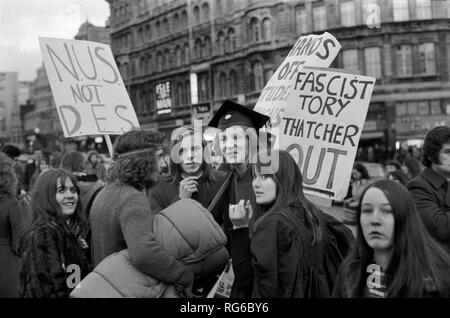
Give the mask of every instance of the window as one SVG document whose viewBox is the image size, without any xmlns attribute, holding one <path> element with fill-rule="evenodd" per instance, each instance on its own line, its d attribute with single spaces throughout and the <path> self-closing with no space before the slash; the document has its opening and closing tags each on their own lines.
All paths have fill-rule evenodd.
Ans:
<svg viewBox="0 0 450 318">
<path fill-rule="evenodd" d="M 230 51 L 235 51 L 237 49 L 236 38 L 235 32 L 233 28 L 230 28 L 228 31 L 229 47 Z"/>
<path fill-rule="evenodd" d="M 407 103 L 407 114 L 410 115 L 417 115 L 418 113 L 418 102 L 416 101 L 412 101 Z"/>
<path fill-rule="evenodd" d="M 257 18 L 252 18 L 250 22 L 251 40 L 252 43 L 255 43 L 260 41 L 261 37 L 260 33 L 260 29 L 259 22 Z"/>
<path fill-rule="evenodd" d="M 432 17 L 432 13 L 431 0 L 416 0 L 416 13 L 417 19 L 431 19 Z"/>
<path fill-rule="evenodd" d="M 181 66 L 183 64 L 182 61 L 182 51 L 179 45 L 178 47 L 177 45 L 176 50 L 176 66 Z"/>
<path fill-rule="evenodd" d="M 194 22 L 195 24 L 199 24 L 200 22 L 200 12 L 198 6 L 195 6 L 193 10 L 194 18 Z"/>
<path fill-rule="evenodd" d="M 161 34 L 160 22 L 158 20 L 156 23 L 155 29 L 156 27 L 156 35 L 159 37 Z"/>
<path fill-rule="evenodd" d="M 234 0 L 225 0 L 226 4 L 226 9 L 228 13 L 232 12 L 233 10 L 234 4 Z"/>
<path fill-rule="evenodd" d="M 326 8 L 323 4 L 322 6 L 318 6 L 313 8 L 313 17 L 314 31 L 318 31 L 325 30 L 327 27 L 327 23 Z"/>
<path fill-rule="evenodd" d="M 147 25 L 145 31 L 145 37 L 147 40 L 151 40 L 151 30 L 150 25 Z"/>
<path fill-rule="evenodd" d="M 183 28 L 187 27 L 188 23 L 187 22 L 187 13 L 186 11 L 182 11 L 181 16 L 181 24 Z"/>
<path fill-rule="evenodd" d="M 419 74 L 428 75 L 432 75 L 436 74 L 436 60 L 435 47 L 434 43 L 424 43 L 419 45 Z"/>
<path fill-rule="evenodd" d="M 166 70 L 170 68 L 171 61 L 170 60 L 170 53 L 169 49 L 166 49 L 164 52 L 164 62 L 163 60 L 164 65 L 164 69 L 166 69 Z"/>
<path fill-rule="evenodd" d="M 264 41 L 270 41 L 272 38 L 272 26 L 271 21 L 269 18 L 265 18 L 263 21 L 263 37 Z"/>
<path fill-rule="evenodd" d="M 375 77 L 376 78 L 380 78 L 381 76 L 381 52 L 379 47 L 372 47 L 370 48 L 365 48 L 364 50 L 365 66 L 366 75 Z"/>
<path fill-rule="evenodd" d="M 238 82 L 237 73 L 233 70 L 230 71 L 230 77 L 229 75 L 230 81 L 230 95 L 232 96 L 237 95 L 239 91 L 238 88 Z"/>
<path fill-rule="evenodd" d="M 344 2 L 341 2 L 340 7 L 341 21 L 341 25 L 346 27 L 355 26 L 356 24 L 355 3 L 354 1 L 348 1 Z"/>
<path fill-rule="evenodd" d="M 138 29 L 138 45 L 141 45 L 143 41 L 143 29 L 142 27 Z"/>
<path fill-rule="evenodd" d="M 347 70 L 354 71 L 359 71 L 358 58 L 358 51 L 355 49 L 352 49 L 348 50 L 344 50 L 343 53 L 343 68 Z"/>
<path fill-rule="evenodd" d="M 199 73 L 198 75 L 198 79 L 199 101 L 204 101 L 209 100 L 209 76 L 207 72 L 203 73 Z"/>
<path fill-rule="evenodd" d="M 157 69 L 160 73 L 162 71 L 163 61 L 162 53 L 160 52 L 158 52 L 157 55 Z"/>
<path fill-rule="evenodd" d="M 363 1 L 362 1 L 363 23 L 370 26 L 376 24 L 377 22 L 381 22 L 381 9 L 378 0 L 365 0 Z"/>
<path fill-rule="evenodd" d="M 428 101 L 421 101 L 418 103 L 418 107 L 419 115 L 429 115 L 429 105 Z"/>
<path fill-rule="evenodd" d="M 266 70 L 264 73 L 264 82 L 267 84 L 271 77 L 272 77 L 273 73 L 274 73 L 272 69 L 268 69 L 270 70 Z"/>
<path fill-rule="evenodd" d="M 409 20 L 409 0 L 394 0 L 396 1 L 392 1 L 393 7 L 393 15 L 394 21 L 405 21 Z"/>
<path fill-rule="evenodd" d="M 201 39 L 196 39 L 194 46 L 194 50 L 195 58 L 197 59 L 201 59 L 202 57 L 202 43 Z"/>
<path fill-rule="evenodd" d="M 170 32 L 170 26 L 168 21 L 167 18 L 164 18 L 162 24 L 163 30 L 161 30 L 165 33 L 163 34 L 169 34 Z"/>
<path fill-rule="evenodd" d="M 226 74 L 222 72 L 219 76 L 219 96 L 217 97 L 227 97 L 228 95 L 227 78 Z"/>
<path fill-rule="evenodd" d="M 401 77 L 405 77 L 412 76 L 413 72 L 412 69 L 412 54 L 411 45 L 401 45 L 403 46 L 398 46 L 396 50 L 396 66 L 397 76 Z"/>
<path fill-rule="evenodd" d="M 204 47 L 203 56 L 205 57 L 209 57 L 211 54 L 211 41 L 209 37 L 205 37 L 204 42 Z"/>
<path fill-rule="evenodd" d="M 302 9 L 297 9 L 296 14 L 296 31 L 298 35 L 308 33 L 308 25 L 306 9 L 304 8 L 300 8 Z"/>
<path fill-rule="evenodd" d="M 217 16 L 219 17 L 223 15 L 223 1 L 221 0 L 217 0 L 216 3 Z"/>
<path fill-rule="evenodd" d="M 185 43 L 184 48 L 184 63 L 189 64 L 190 62 L 190 51 L 188 43 Z"/>
<path fill-rule="evenodd" d="M 147 55 L 147 59 L 146 64 L 147 73 L 150 74 L 152 71 L 152 57 L 151 55 Z"/>
<path fill-rule="evenodd" d="M 209 21 L 210 19 L 210 11 L 208 3 L 204 3 L 202 6 L 202 10 L 203 16 L 202 20 L 205 21 Z"/>
<path fill-rule="evenodd" d="M 189 104 L 190 102 L 190 84 L 189 80 L 185 82 L 185 90 L 183 95 L 184 99 L 184 104 Z"/>
<path fill-rule="evenodd" d="M 219 55 L 221 55 L 225 53 L 225 37 L 222 31 L 220 31 L 218 35 L 218 51 Z"/>
<path fill-rule="evenodd" d="M 139 71 L 140 75 L 144 75 L 146 72 L 146 61 L 145 57 L 141 57 L 140 59 L 139 66 Z"/>
<path fill-rule="evenodd" d="M 174 15 L 173 22 L 173 27 L 174 31 L 178 31 L 180 28 L 180 23 L 179 16 L 177 13 Z"/>
<path fill-rule="evenodd" d="M 434 115 L 438 115 L 442 114 L 440 102 L 440 100 L 432 100 L 430 103 L 431 114 Z"/>
<path fill-rule="evenodd" d="M 261 90 L 263 87 L 264 86 L 263 69 L 261 62 L 258 61 L 253 64 L 252 71 L 254 78 L 254 90 L 257 91 Z"/>
</svg>

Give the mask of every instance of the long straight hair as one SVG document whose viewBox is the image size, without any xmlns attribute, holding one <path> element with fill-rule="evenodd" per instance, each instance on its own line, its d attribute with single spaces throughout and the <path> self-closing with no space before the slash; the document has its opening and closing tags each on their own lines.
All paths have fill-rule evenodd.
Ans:
<svg viewBox="0 0 450 318">
<path fill-rule="evenodd" d="M 303 179 L 299 168 L 295 161 L 287 151 L 281 150 L 272 150 L 272 158 L 278 158 L 279 161 L 278 170 L 270 174 L 265 175 L 273 179 L 277 186 L 276 191 L 276 197 L 274 202 L 269 206 L 263 206 L 262 209 L 265 213 L 283 208 L 295 208 L 293 209 L 303 208 L 305 212 L 306 218 L 313 233 L 313 245 L 316 245 L 322 241 L 323 234 L 321 229 L 319 212 L 317 207 L 305 197 L 302 184 Z M 258 161 L 252 166 L 253 176 L 256 173 L 260 173 L 262 166 L 267 167 L 267 164 L 261 163 L 259 160 L 262 156 L 258 156 Z"/>
<path fill-rule="evenodd" d="M 173 183 L 179 182 L 181 175 L 182 171 L 181 164 L 174 161 L 172 157 L 172 150 L 178 148 L 183 138 L 192 138 L 194 135 L 194 130 L 191 126 L 183 126 L 175 130 L 172 134 L 170 149 L 171 149 L 171 153 L 169 165 L 170 175 L 169 180 Z M 209 157 L 202 159 L 202 164 L 200 169 L 203 173 L 201 178 L 204 180 L 213 182 L 215 181 L 214 174 L 214 169 L 210 163 L 210 151 L 211 145 L 210 147 L 202 136 L 202 154 Z"/>
<path fill-rule="evenodd" d="M 361 203 L 368 189 L 373 188 L 381 189 L 391 206 L 394 217 L 394 228 L 393 251 L 391 259 L 386 271 L 388 277 L 387 292 L 388 297 L 423 297 L 428 287 L 426 279 L 431 279 L 437 292 L 442 296 L 450 297 L 450 256 L 429 234 L 414 204 L 414 200 L 407 188 L 398 182 L 390 180 L 380 180 L 370 185 L 362 194 L 357 212 L 357 236 L 355 246 L 343 264 L 347 279 L 347 288 L 350 292 L 350 297 L 362 297 L 366 282 L 366 276 L 367 266 L 373 263 L 374 251 L 367 243 L 363 235 L 360 219 L 361 213 Z"/>
<path fill-rule="evenodd" d="M 76 236 L 87 227 L 87 223 L 81 209 L 80 192 L 75 175 L 70 172 L 60 168 L 55 169 L 51 168 L 43 172 L 38 178 L 33 188 L 31 196 L 31 208 L 32 218 L 22 236 L 22 241 L 21 245 L 25 248 L 26 241 L 28 238 L 28 234 L 38 226 L 43 225 L 48 225 L 52 227 L 59 226 L 71 232 Z M 74 213 L 67 217 L 63 217 L 60 205 L 56 200 L 57 184 L 59 179 L 61 184 L 65 184 L 67 179 L 70 179 L 77 190 L 78 198 L 78 203 Z M 67 225 L 67 220 L 69 221 Z"/>
</svg>

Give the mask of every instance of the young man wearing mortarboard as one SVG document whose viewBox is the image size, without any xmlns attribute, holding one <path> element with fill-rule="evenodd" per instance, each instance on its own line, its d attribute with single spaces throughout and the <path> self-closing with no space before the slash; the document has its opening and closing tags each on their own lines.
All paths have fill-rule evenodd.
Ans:
<svg viewBox="0 0 450 318">
<path fill-rule="evenodd" d="M 221 138 L 220 142 L 225 160 L 222 170 L 226 171 L 231 174 L 231 179 L 227 188 L 227 194 L 231 204 L 239 204 L 238 207 L 242 209 L 246 209 L 245 205 L 251 204 L 253 212 L 248 227 L 251 229 L 256 219 L 262 214 L 258 207 L 252 185 L 252 172 L 250 166 L 250 158 L 256 154 L 258 144 L 259 131 L 271 118 L 239 104 L 226 100 L 221 106 L 209 123 L 208 126 L 217 128 L 221 130 Z M 248 244 L 241 244 L 241 242 L 249 239 L 246 228 L 233 228 L 228 215 L 224 215 L 224 225 L 228 240 L 231 241 L 231 253 L 235 278 L 231 296 L 232 298 L 241 297 L 250 297 L 253 285 L 253 275 L 251 275 L 251 267 L 247 251 L 242 251 L 242 248 L 248 248 Z M 246 234 L 248 237 L 241 237 Z"/>
</svg>

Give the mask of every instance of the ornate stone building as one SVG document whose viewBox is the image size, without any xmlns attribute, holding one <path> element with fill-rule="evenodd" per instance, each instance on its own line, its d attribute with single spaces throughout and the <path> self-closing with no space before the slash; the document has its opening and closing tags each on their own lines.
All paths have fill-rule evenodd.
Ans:
<svg viewBox="0 0 450 318">
<path fill-rule="evenodd" d="M 329 32 L 340 41 L 343 49 L 331 67 L 348 69 L 376 77 L 377 81 L 360 145 L 369 159 L 374 159 L 374 153 L 379 149 L 396 146 L 396 141 L 419 139 L 434 125 L 450 123 L 450 0 L 290 0 L 280 1 L 258 0 L 138 0 L 134 1 L 108 0 L 111 10 L 111 29 L 112 49 L 142 126 L 168 132 L 177 126 L 190 123 L 191 117 L 203 112 L 214 111 L 227 97 L 250 107 L 254 106 L 262 88 L 283 60 L 298 37 L 303 34 Z"/>
</svg>

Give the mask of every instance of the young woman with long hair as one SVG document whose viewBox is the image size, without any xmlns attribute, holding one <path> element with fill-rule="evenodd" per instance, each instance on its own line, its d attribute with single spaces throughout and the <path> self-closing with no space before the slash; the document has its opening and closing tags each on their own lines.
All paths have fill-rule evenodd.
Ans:
<svg viewBox="0 0 450 318">
<path fill-rule="evenodd" d="M 233 230 L 231 234 L 231 252 L 234 264 L 240 264 L 233 269 L 238 282 L 245 282 L 246 286 L 238 286 L 246 291 L 245 297 L 311 297 L 311 283 L 323 279 L 322 254 L 318 253 L 319 247 L 324 241 L 324 235 L 321 227 L 319 210 L 304 196 L 302 184 L 302 176 L 298 166 L 289 153 L 285 151 L 272 151 L 272 158 L 278 158 L 278 170 L 267 172 L 268 166 L 259 162 L 253 165 L 253 187 L 256 197 L 256 202 L 260 207 L 263 214 L 255 222 L 253 228 L 249 228 L 249 221 L 252 216 L 252 208 L 249 201 L 230 206 L 230 219 L 233 224 Z M 324 296 L 329 296 L 329 291 L 316 291 Z"/>
<path fill-rule="evenodd" d="M 149 196 L 153 214 L 159 212 L 180 199 L 190 198 L 197 201 L 207 208 L 224 182 L 226 177 L 226 173 L 221 171 L 214 170 L 208 158 L 203 157 L 210 154 L 209 147 L 204 138 L 199 134 L 195 139 L 194 130 L 191 126 L 184 126 L 179 128 L 172 133 L 171 150 L 171 156 L 169 164 L 170 170 L 170 175 L 160 178 L 156 186 L 151 189 Z M 228 210 L 224 209 L 228 204 L 226 196 L 222 196 L 221 200 L 217 203 L 215 208 L 211 211 L 217 223 L 223 225 L 224 213 L 228 213 Z"/>
<path fill-rule="evenodd" d="M 355 246 L 340 268 L 333 295 L 337 297 L 450 297 L 450 257 L 436 241 L 428 233 L 415 207 L 413 198 L 405 186 L 398 182 L 390 180 L 380 180 L 370 185 L 362 194 L 357 213 L 357 236 Z"/>
<path fill-rule="evenodd" d="M 79 189 L 74 175 L 62 169 L 48 169 L 39 176 L 33 189 L 31 202 L 32 220 L 22 238 L 23 265 L 20 276 L 21 283 L 20 292 L 22 298 L 63 298 L 68 297 L 71 291 L 80 280 L 89 273 L 90 267 L 84 250 L 87 246 L 85 241 L 80 236 L 81 231 L 87 224 L 81 211 L 79 200 Z"/>
</svg>

